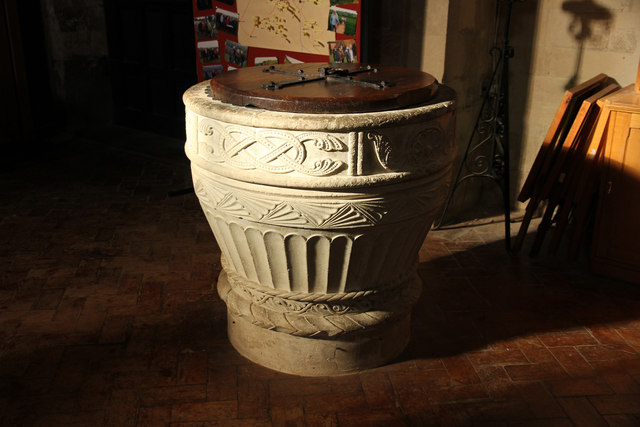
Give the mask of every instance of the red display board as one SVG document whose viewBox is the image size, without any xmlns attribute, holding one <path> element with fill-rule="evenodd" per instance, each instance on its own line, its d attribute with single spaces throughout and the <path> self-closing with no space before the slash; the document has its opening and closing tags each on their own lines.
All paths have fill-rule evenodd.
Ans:
<svg viewBox="0 0 640 427">
<path fill-rule="evenodd" d="M 194 20 L 198 81 L 206 80 L 221 72 L 248 66 L 304 62 L 358 63 L 361 53 L 361 0 L 193 0 Z"/>
</svg>

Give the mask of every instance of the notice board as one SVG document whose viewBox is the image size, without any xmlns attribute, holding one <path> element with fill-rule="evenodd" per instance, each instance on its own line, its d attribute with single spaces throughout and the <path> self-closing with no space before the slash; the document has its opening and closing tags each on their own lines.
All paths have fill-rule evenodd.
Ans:
<svg viewBox="0 0 640 427">
<path fill-rule="evenodd" d="M 276 64 L 313 62 L 352 63 L 358 62 L 361 55 L 361 0 L 193 0 L 195 38 L 196 42 L 198 80 L 203 81 L 211 78 L 218 73 L 248 66 L 264 66 Z"/>
</svg>

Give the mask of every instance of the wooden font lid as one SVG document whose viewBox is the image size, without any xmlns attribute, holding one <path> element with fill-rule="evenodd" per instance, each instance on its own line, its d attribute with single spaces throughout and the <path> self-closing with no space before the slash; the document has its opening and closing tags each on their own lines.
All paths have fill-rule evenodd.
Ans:
<svg viewBox="0 0 640 427">
<path fill-rule="evenodd" d="M 211 80 L 212 97 L 223 102 L 241 106 L 251 106 L 276 111 L 303 113 L 359 113 L 399 109 L 428 103 L 436 94 L 438 83 L 434 77 L 420 71 L 394 66 L 369 66 L 358 64 L 341 64 L 310 63 L 306 64 L 285 64 L 266 67 L 259 66 L 239 69 L 219 74 Z"/>
</svg>

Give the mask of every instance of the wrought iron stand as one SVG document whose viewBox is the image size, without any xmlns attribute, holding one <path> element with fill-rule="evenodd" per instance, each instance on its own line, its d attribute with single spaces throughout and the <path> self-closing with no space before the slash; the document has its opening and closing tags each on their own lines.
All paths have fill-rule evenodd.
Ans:
<svg viewBox="0 0 640 427">
<path fill-rule="evenodd" d="M 509 101 L 508 62 L 514 55 L 514 49 L 509 43 L 509 30 L 513 3 L 519 0 L 507 0 L 503 37 L 502 41 L 498 45 L 498 23 L 500 19 L 499 6 L 496 18 L 496 39 L 490 53 L 493 58 L 494 66 L 489 84 L 483 97 L 482 104 L 460 166 L 440 218 L 434 228 L 440 227 L 456 190 L 462 182 L 472 178 L 488 178 L 497 184 L 502 191 L 505 220 L 505 244 L 507 251 L 511 253 L 509 158 Z"/>
</svg>

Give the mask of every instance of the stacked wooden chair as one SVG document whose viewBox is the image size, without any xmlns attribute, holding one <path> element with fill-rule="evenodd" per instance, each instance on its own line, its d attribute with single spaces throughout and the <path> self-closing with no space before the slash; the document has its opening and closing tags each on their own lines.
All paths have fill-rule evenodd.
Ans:
<svg viewBox="0 0 640 427">
<path fill-rule="evenodd" d="M 601 102 L 602 98 L 617 90 L 621 87 L 605 74 L 599 74 L 577 86 L 566 91 L 519 195 L 518 200 L 522 202 L 528 201 L 521 226 L 513 244 L 513 251 L 519 251 L 522 247 L 532 218 L 541 207 L 544 211 L 530 251 L 532 257 L 540 252 L 547 233 L 552 235 L 548 248 L 550 252 L 556 253 L 562 240 L 563 235 L 568 234 L 570 259 L 576 257 L 590 217 L 594 210 L 594 204 L 599 185 L 599 167 L 604 149 L 603 138 L 607 123 L 605 117 L 608 113 Z"/>
</svg>

